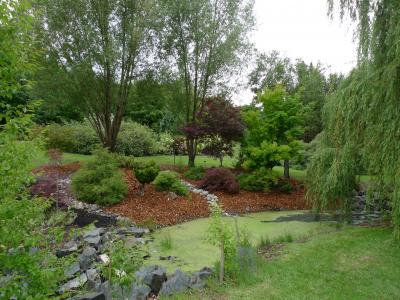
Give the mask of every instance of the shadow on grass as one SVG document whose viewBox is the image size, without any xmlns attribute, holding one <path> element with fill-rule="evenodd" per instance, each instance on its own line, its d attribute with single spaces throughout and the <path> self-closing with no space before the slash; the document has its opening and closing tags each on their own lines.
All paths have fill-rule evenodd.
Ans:
<svg viewBox="0 0 400 300">
<path fill-rule="evenodd" d="M 309 213 L 306 213 L 302 214 L 296 214 L 285 216 L 281 216 L 273 220 L 263 220 L 260 222 L 266 223 L 287 222 L 293 221 L 304 222 L 313 222 L 330 221 L 334 221 L 338 219 L 333 216 L 324 214 L 325 215 L 318 215 Z"/>
</svg>

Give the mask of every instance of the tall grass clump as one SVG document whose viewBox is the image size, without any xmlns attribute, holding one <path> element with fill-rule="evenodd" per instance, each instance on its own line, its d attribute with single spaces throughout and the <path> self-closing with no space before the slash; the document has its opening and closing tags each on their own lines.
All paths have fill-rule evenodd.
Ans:
<svg viewBox="0 0 400 300">
<path fill-rule="evenodd" d="M 173 245 L 172 239 L 170 234 L 166 234 L 161 237 L 160 244 L 162 251 L 167 251 L 172 249 Z"/>
</svg>

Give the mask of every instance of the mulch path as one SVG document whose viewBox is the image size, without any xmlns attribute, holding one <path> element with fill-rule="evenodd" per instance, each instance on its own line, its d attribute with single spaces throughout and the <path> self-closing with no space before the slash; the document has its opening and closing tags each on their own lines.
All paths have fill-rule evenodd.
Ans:
<svg viewBox="0 0 400 300">
<path fill-rule="evenodd" d="M 206 217 L 209 215 L 208 204 L 206 200 L 200 195 L 192 193 L 187 197 L 178 197 L 173 200 L 168 192 L 160 192 L 156 191 L 153 185 L 146 185 L 144 197 L 138 194 L 139 188 L 139 184 L 131 170 L 124 170 L 126 180 L 129 186 L 129 191 L 125 199 L 118 204 L 103 209 L 117 214 L 131 218 L 135 223 L 144 223 L 148 222 L 163 226 L 168 226 L 199 218 Z M 218 197 L 223 208 L 227 213 L 236 214 L 274 210 L 291 210 L 306 209 L 307 207 L 304 197 L 304 187 L 298 186 L 292 193 L 288 194 L 278 191 L 272 191 L 268 193 L 241 191 L 237 194 L 229 194 L 221 192 L 214 192 Z M 71 174 L 80 168 L 80 163 L 73 163 L 60 166 L 52 166 L 46 165 L 33 171 L 39 176 L 36 183 L 31 188 L 31 193 L 45 197 L 54 196 L 56 188 L 56 178 L 63 179 L 69 178 Z M 61 183 L 61 189 L 65 190 L 60 196 L 61 203 L 64 198 L 69 198 L 73 196 L 70 192 L 70 188 Z M 190 180 L 191 183 L 195 184 L 199 182 Z"/>
<path fill-rule="evenodd" d="M 36 196 L 48 198 L 52 198 L 57 199 L 58 204 L 62 207 L 68 206 L 71 201 L 74 197 L 71 190 L 70 183 L 70 176 L 82 166 L 78 161 L 74 163 L 67 164 L 61 165 L 45 165 L 40 167 L 33 170 L 33 172 L 36 176 L 36 180 L 34 184 L 30 187 L 30 192 L 32 196 Z"/>
<path fill-rule="evenodd" d="M 36 174 L 52 175 L 57 173 L 57 172 L 61 175 L 69 175 L 73 173 L 78 170 L 81 166 L 81 162 L 74 162 L 72 163 L 60 165 L 44 165 L 33 170 L 33 173 Z"/>
</svg>

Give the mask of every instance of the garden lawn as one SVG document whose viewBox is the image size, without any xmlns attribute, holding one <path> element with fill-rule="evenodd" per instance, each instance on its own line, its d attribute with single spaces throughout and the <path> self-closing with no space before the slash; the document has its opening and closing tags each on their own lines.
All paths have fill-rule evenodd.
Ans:
<svg viewBox="0 0 400 300">
<path fill-rule="evenodd" d="M 63 156 L 62 161 L 63 164 L 66 164 L 74 162 L 80 162 L 84 163 L 92 159 L 94 157 L 91 155 L 86 155 L 70 153 L 63 153 L 62 156 Z M 32 165 L 32 169 L 35 168 L 42 166 L 49 163 L 49 159 L 45 151 L 41 151 L 37 156 Z"/>
<path fill-rule="evenodd" d="M 174 157 L 171 155 L 155 155 L 157 156 L 135 157 L 136 160 L 145 162 L 154 160 L 158 165 L 174 165 Z M 218 159 L 207 156 L 198 155 L 196 158 L 196 165 L 206 167 L 219 167 L 220 163 Z M 69 163 L 78 161 L 84 163 L 90 160 L 92 157 L 91 155 L 87 155 L 68 153 L 63 153 L 63 163 Z M 45 164 L 49 164 L 49 160 L 47 156 L 44 151 L 39 154 L 37 159 L 33 162 L 32 168 L 36 168 Z M 182 168 L 186 167 L 187 163 L 187 156 L 181 156 L 175 156 L 175 165 Z M 305 171 L 301 170 L 295 170 L 291 169 L 290 172 L 291 177 L 299 180 L 303 179 L 305 175 Z M 223 166 L 229 168 L 233 167 L 236 161 L 234 158 L 226 157 L 223 161 Z M 273 169 L 278 172 L 280 176 L 283 176 L 283 167 L 278 166 Z"/>
<path fill-rule="evenodd" d="M 204 218 L 165 228 L 158 230 L 154 233 L 155 241 L 151 250 L 152 258 L 146 263 L 151 264 L 160 264 L 166 267 L 169 271 L 173 271 L 178 267 L 186 271 L 191 271 L 198 270 L 205 266 L 213 266 L 218 259 L 219 250 L 207 242 L 207 232 L 210 220 L 209 218 Z M 234 218 L 238 220 L 239 229 L 248 231 L 252 242 L 255 246 L 262 236 L 267 236 L 273 239 L 286 234 L 291 234 L 295 239 L 301 237 L 310 235 L 322 230 L 333 230 L 329 222 L 301 222 L 297 221 L 281 222 L 261 222 L 264 221 L 270 221 L 283 216 L 305 213 L 301 211 L 286 211 L 284 212 L 270 212 L 252 213 L 238 217 L 226 217 L 234 230 Z M 169 251 L 162 248 L 162 240 L 170 239 L 172 243 L 172 247 Z M 175 262 L 158 260 L 160 256 L 176 256 L 179 260 Z"/>
<path fill-rule="evenodd" d="M 223 286 L 214 286 L 204 292 L 194 292 L 190 295 L 178 295 L 172 299 L 291 299 L 295 300 L 330 299 L 400 299 L 400 244 L 394 241 L 391 230 L 385 228 L 347 227 L 341 230 L 314 236 L 309 242 L 286 244 L 282 255 L 261 264 L 256 278 L 251 282 L 244 282 L 236 284 L 227 284 Z"/>
</svg>

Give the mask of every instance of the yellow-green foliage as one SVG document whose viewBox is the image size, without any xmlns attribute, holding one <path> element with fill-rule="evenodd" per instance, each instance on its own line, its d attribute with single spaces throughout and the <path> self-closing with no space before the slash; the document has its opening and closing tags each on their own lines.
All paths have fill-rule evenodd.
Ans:
<svg viewBox="0 0 400 300">
<path fill-rule="evenodd" d="M 302 134 L 302 108 L 297 96 L 289 95 L 282 86 L 278 86 L 273 89 L 266 89 L 258 95 L 258 101 L 262 106 L 262 108 L 256 108 L 242 113 L 247 126 L 247 130 L 243 144 L 244 166 L 250 169 L 256 169 L 260 167 L 271 168 L 280 164 L 280 160 L 288 160 L 296 154 L 300 148 L 298 140 Z"/>
</svg>

